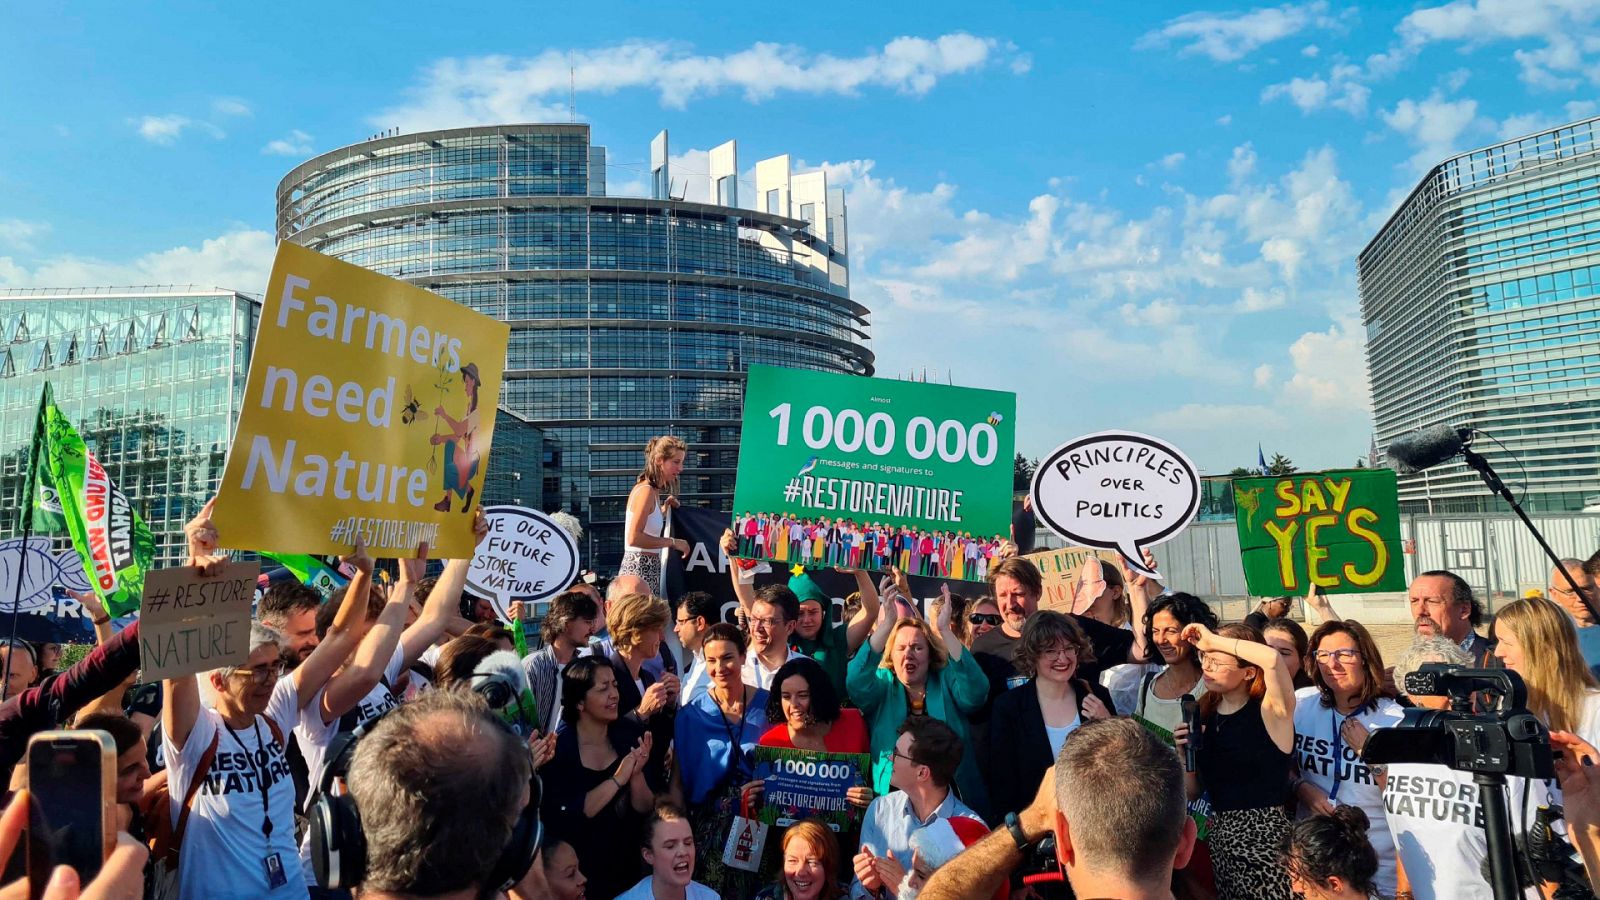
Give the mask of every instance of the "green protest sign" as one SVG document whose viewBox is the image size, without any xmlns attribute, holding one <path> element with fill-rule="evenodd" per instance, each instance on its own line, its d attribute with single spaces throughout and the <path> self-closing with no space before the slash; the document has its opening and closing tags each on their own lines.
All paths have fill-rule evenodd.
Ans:
<svg viewBox="0 0 1600 900">
<path fill-rule="evenodd" d="M 859 823 L 863 810 L 849 803 L 847 794 L 850 788 L 869 784 L 869 754 L 842 753 L 762 746 L 755 747 L 755 778 L 766 785 L 759 819 L 768 825 L 787 826 L 809 817 L 817 817 L 835 831 L 847 830 Z"/>
<path fill-rule="evenodd" d="M 876 569 L 897 566 L 911 574 L 965 580 L 981 580 L 1001 541 L 1009 536 L 1013 471 L 1015 400 L 1013 393 L 796 370 L 754 365 L 748 371 L 733 522 L 740 557 L 816 567 L 838 565 Z"/>
<path fill-rule="evenodd" d="M 1243 565 L 1250 593 L 1257 595 L 1304 595 L 1312 583 L 1324 594 L 1405 590 L 1406 586 L 1400 539 L 1396 474 L 1389 469 L 1352 469 L 1274 477 L 1238 478 L 1232 482 Z"/>
</svg>

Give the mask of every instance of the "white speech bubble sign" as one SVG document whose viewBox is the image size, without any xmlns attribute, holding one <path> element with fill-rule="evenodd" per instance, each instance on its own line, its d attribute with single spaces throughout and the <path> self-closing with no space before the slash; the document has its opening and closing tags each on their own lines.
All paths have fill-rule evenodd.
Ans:
<svg viewBox="0 0 1600 900">
<path fill-rule="evenodd" d="M 1170 538 L 1189 524 L 1198 512 L 1201 485 L 1195 468 L 1185 454 L 1164 440 L 1135 432 L 1105 431 L 1079 437 L 1057 448 L 1039 463 L 1030 488 L 1035 515 L 1053 532 L 1072 544 L 1117 550 L 1134 570 L 1158 578 L 1144 563 L 1141 551 Z"/>
<path fill-rule="evenodd" d="M 537 601 L 555 596 L 572 584 L 579 571 L 579 551 L 572 537 L 543 512 L 512 505 L 501 505 L 484 508 L 489 532 L 477 546 L 466 580 L 468 590 L 493 602 L 503 620 L 508 619 L 509 603 L 516 601 Z"/>
</svg>

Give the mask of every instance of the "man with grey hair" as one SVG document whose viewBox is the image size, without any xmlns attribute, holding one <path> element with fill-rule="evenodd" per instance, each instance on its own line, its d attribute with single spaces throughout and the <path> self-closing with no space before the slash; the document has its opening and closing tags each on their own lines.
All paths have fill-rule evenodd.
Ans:
<svg viewBox="0 0 1600 900">
<path fill-rule="evenodd" d="M 1019 814 L 1006 816 L 1005 824 L 937 870 L 918 896 L 923 900 L 949 900 L 992 895 L 1022 862 L 1024 853 L 1049 832 L 1055 835 L 1057 857 L 1075 894 L 1080 897 L 1112 897 L 1139 900 L 1171 897 L 1172 871 L 1187 865 L 1196 839 L 1196 826 L 1186 812 L 1184 774 L 1176 752 L 1132 719 L 1117 718 L 1087 723 L 1069 735 L 1053 769 L 1047 773 L 1033 802 Z"/>
<path fill-rule="evenodd" d="M 529 804 L 531 765 L 528 749 L 491 714 L 479 696 L 464 690 L 432 691 L 390 712 L 357 744 L 347 781 L 365 839 L 366 859 L 358 896 L 365 898 L 481 897 L 500 888 L 503 881 L 521 879 L 526 872 L 497 871 L 523 809 Z"/>
<path fill-rule="evenodd" d="M 1571 615 L 1577 628 L 1587 628 L 1595 625 L 1595 613 L 1591 606 L 1600 602 L 1600 597 L 1596 593 L 1594 576 L 1587 572 L 1583 561 L 1573 558 L 1560 559 L 1560 567 L 1552 570 L 1549 581 L 1549 597 L 1557 603 Z M 1573 589 L 1572 581 L 1576 582 L 1577 590 Z M 1571 576 L 1572 582 L 1568 581 L 1567 574 Z"/>
</svg>

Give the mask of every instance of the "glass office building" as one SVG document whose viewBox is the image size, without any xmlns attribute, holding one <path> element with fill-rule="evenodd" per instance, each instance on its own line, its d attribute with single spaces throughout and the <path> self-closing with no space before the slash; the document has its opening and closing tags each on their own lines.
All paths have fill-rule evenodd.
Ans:
<svg viewBox="0 0 1600 900">
<path fill-rule="evenodd" d="M 1433 167 L 1358 257 L 1358 275 L 1379 448 L 1410 431 L 1435 424 L 1470 425 L 1495 437 L 1476 444 L 1532 511 L 1568 511 L 1600 503 L 1600 140 L 1600 119 L 1590 119 L 1456 156 Z M 1448 513 L 1501 509 L 1473 471 L 1454 461 L 1399 481 L 1404 511 Z"/>
<path fill-rule="evenodd" d="M 20 532 L 28 454 L 42 386 L 50 382 L 56 402 L 114 481 L 128 496 L 155 536 L 158 565 L 181 564 L 185 554 L 183 527 L 219 486 L 225 457 L 240 410 L 260 304 L 251 297 L 227 290 L 190 288 L 114 289 L 0 290 L 0 505 L 7 511 L 0 521 L 0 532 L 9 537 Z"/>
<path fill-rule="evenodd" d="M 666 133 L 652 146 L 651 198 L 606 196 L 605 149 L 591 145 L 587 124 L 552 124 L 466 128 L 373 139 L 310 159 L 283 178 L 277 194 L 277 237 L 412 282 L 512 325 L 502 404 L 544 432 L 543 506 L 571 510 L 587 524 L 586 557 L 604 570 L 619 561 L 625 499 L 642 465 L 642 448 L 653 434 L 676 433 L 692 446 L 680 492 L 683 502 L 726 509 L 731 507 L 746 365 L 764 363 L 842 373 L 872 374 L 867 310 L 849 298 L 843 193 L 827 190 L 823 172 L 790 174 L 787 156 L 756 164 L 760 212 L 737 205 L 737 163 L 732 142 L 712 151 L 708 202 L 687 201 L 667 170 Z"/>
</svg>

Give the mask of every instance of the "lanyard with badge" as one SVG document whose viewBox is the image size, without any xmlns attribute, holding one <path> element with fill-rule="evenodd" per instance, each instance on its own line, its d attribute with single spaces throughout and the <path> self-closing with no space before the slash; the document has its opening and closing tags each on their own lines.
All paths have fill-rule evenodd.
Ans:
<svg viewBox="0 0 1600 900">
<path fill-rule="evenodd" d="M 1333 783 L 1328 795 L 1329 803 L 1336 803 L 1338 793 L 1342 782 L 1341 777 L 1342 743 L 1341 724 L 1336 708 L 1331 715 L 1333 738 L 1332 766 L 1333 770 Z"/>
<path fill-rule="evenodd" d="M 270 816 L 270 798 L 267 780 L 270 771 L 266 764 L 267 753 L 261 737 L 259 716 L 252 724 L 258 750 L 254 754 L 249 751 L 232 727 L 224 723 L 225 728 L 248 761 L 260 792 L 262 804 L 262 817 L 261 832 L 269 847 L 273 826 Z M 268 852 L 262 859 L 263 869 L 267 879 L 269 889 L 275 889 L 288 884 L 280 852 Z M 259 761 L 256 754 L 260 755 Z"/>
</svg>

